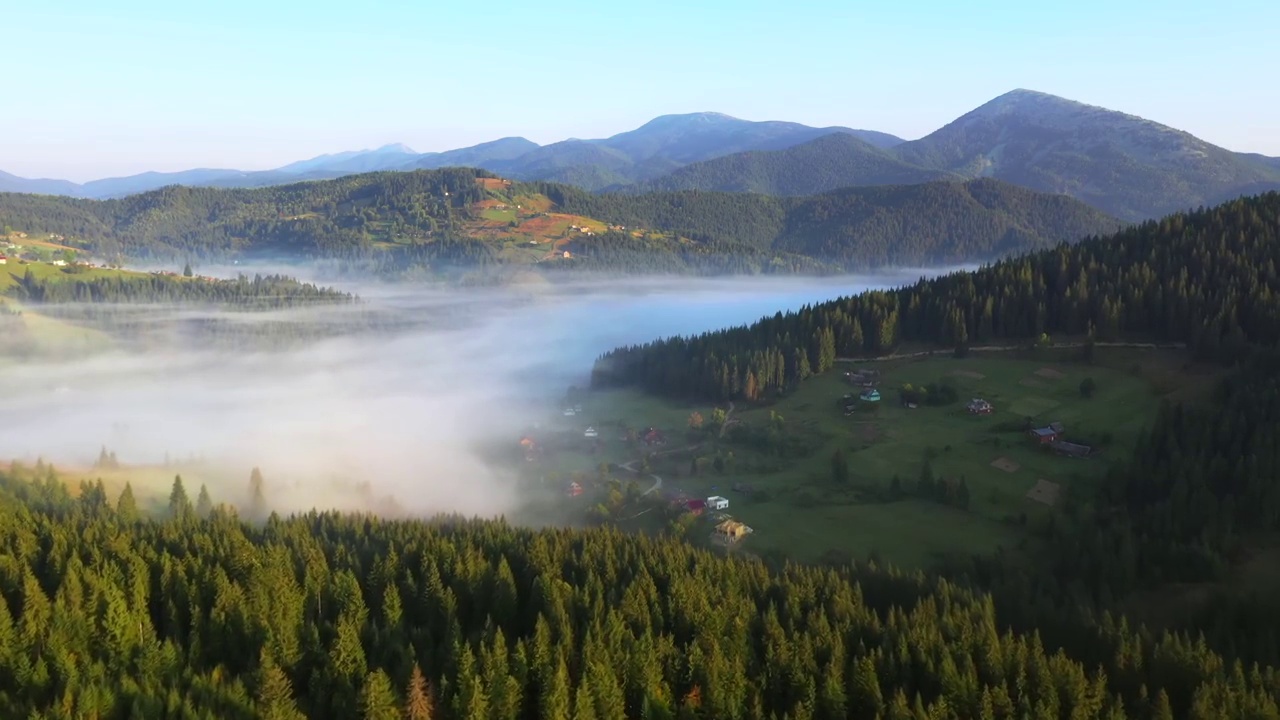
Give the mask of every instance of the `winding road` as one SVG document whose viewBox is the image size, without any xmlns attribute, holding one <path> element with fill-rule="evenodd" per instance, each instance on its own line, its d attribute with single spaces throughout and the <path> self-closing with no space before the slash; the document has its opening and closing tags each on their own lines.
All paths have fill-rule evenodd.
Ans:
<svg viewBox="0 0 1280 720">
<path fill-rule="evenodd" d="M 730 401 L 725 416 L 725 420 L 718 432 L 717 439 L 722 439 L 728 427 L 736 422 L 731 419 L 735 408 L 734 402 Z M 702 443 L 695 444 L 654 453 L 650 457 L 658 457 L 671 454 L 695 450 L 701 447 Z M 640 494 L 643 498 L 660 490 L 663 485 L 663 478 L 656 474 L 649 475 L 654 481 L 653 485 Z M 634 466 L 644 459 L 640 458 L 620 464 L 619 467 L 635 474 L 639 474 L 639 470 Z"/>
</svg>

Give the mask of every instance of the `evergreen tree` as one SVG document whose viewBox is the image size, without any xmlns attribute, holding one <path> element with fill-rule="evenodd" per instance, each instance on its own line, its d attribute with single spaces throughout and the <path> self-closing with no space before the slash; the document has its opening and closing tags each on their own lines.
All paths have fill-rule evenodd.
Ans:
<svg viewBox="0 0 1280 720">
<path fill-rule="evenodd" d="M 117 514 L 121 521 L 128 523 L 136 522 L 139 518 L 139 513 L 136 501 L 132 490 L 131 483 L 127 482 L 118 499 L 117 506 Z"/>
<path fill-rule="evenodd" d="M 433 715 L 432 710 L 433 705 L 430 686 L 418 665 L 414 664 L 412 673 L 407 688 L 405 706 L 402 715 L 403 720 L 431 720 Z"/>
<path fill-rule="evenodd" d="M 168 508 L 168 518 L 176 520 L 185 520 L 190 518 L 193 512 L 191 504 L 186 492 L 180 475 L 175 477 L 169 499 Z"/>
<path fill-rule="evenodd" d="M 358 706 L 361 720 L 401 720 L 390 680 L 382 670 L 375 670 L 367 675 L 361 688 Z"/>
<path fill-rule="evenodd" d="M 213 508 L 213 503 L 206 487 L 202 482 L 195 507 L 196 516 L 202 519 L 208 518 L 212 512 Z"/>
</svg>

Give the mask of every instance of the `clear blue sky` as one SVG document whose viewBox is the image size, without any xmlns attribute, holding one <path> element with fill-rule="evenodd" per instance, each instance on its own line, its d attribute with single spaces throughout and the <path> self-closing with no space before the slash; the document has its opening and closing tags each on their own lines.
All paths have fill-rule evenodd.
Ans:
<svg viewBox="0 0 1280 720">
<path fill-rule="evenodd" d="M 0 169 L 14 174 L 81 180 L 146 171 L 207 167 L 268 168 L 323 153 L 403 142 L 420 151 L 448 149 L 515 134 L 543 143 L 571 137 L 601 137 L 632 128 L 659 114 L 712 110 L 754 120 L 777 119 L 875 129 L 914 139 L 1011 88 L 1025 87 L 1136 114 L 1183 129 L 1231 149 L 1280 155 L 1280 98 L 1273 75 L 1280 66 L 1280 3 L 1275 0 L 1079 0 L 1068 2 L 918 0 L 913 4 L 848 0 L 703 0 L 486 2 L 281 0 L 182 2 L 150 0 L 1 0 L 3 81 L 0 85 Z"/>
</svg>

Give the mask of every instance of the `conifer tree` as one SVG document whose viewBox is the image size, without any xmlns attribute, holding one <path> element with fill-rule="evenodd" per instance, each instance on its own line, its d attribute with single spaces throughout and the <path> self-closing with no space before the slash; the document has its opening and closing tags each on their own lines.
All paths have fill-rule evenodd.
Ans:
<svg viewBox="0 0 1280 720">
<path fill-rule="evenodd" d="M 403 715 L 403 720 L 431 720 L 433 714 L 432 709 L 433 705 L 430 686 L 419 666 L 415 663 L 406 691 L 406 697 Z"/>
<path fill-rule="evenodd" d="M 173 483 L 168 505 L 168 518 L 176 520 L 187 520 L 192 514 L 193 510 L 190 501 L 186 492 L 180 475 L 176 475 Z"/>
<path fill-rule="evenodd" d="M 117 514 L 120 520 L 127 523 L 131 523 L 139 520 L 139 513 L 136 501 L 132 490 L 131 483 L 127 482 L 117 501 Z"/>
<path fill-rule="evenodd" d="M 195 507 L 196 516 L 201 519 L 205 519 L 209 517 L 213 509 L 213 504 L 206 486 L 202 482 Z"/>
<path fill-rule="evenodd" d="M 385 672 L 379 669 L 369 673 L 366 677 L 360 691 L 359 702 L 358 706 L 361 720 L 400 720 L 400 715 L 390 681 Z"/>
</svg>

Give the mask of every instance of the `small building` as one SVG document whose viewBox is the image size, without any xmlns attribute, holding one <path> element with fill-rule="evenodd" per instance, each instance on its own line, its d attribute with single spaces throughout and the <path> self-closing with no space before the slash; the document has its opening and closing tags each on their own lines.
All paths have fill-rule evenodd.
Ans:
<svg viewBox="0 0 1280 720">
<path fill-rule="evenodd" d="M 567 408 L 563 410 L 563 415 L 567 417 L 571 417 L 576 415 L 576 411 L 572 408 Z"/>
<path fill-rule="evenodd" d="M 582 485 L 577 482 L 571 482 L 568 489 L 568 496 L 574 497 L 582 495 L 584 491 Z"/>
<path fill-rule="evenodd" d="M 729 505 L 728 499 L 720 496 L 711 496 L 706 499 L 706 506 L 712 510 L 717 511 L 721 511 L 727 509 Z"/>
<path fill-rule="evenodd" d="M 738 542 L 749 534 L 753 532 L 752 528 L 747 526 L 741 522 L 731 519 L 727 519 L 716 525 L 714 538 L 728 544 L 732 544 Z"/>
<path fill-rule="evenodd" d="M 7 256 L 0 254 L 0 265 L 6 265 L 7 263 Z"/>
<path fill-rule="evenodd" d="M 1042 445 L 1049 445 L 1058 440 L 1058 433 L 1050 427 L 1033 428 L 1029 432 L 1030 437 Z"/>
<path fill-rule="evenodd" d="M 974 398 L 966 406 L 967 411 L 971 414 L 980 415 L 991 414 L 994 410 L 993 406 L 986 400 L 979 398 Z"/>
<path fill-rule="evenodd" d="M 686 511 L 696 516 L 703 514 L 706 509 L 706 502 L 702 500 L 694 499 L 692 500 L 688 500 L 684 505 Z"/>
<path fill-rule="evenodd" d="M 65 260 L 55 260 L 51 263 L 55 266 L 61 267 L 65 267 L 67 264 Z"/>
<path fill-rule="evenodd" d="M 881 398 L 879 391 L 877 389 L 871 388 L 862 392 L 859 399 L 866 402 L 879 402 Z"/>
<path fill-rule="evenodd" d="M 645 430 L 641 437 L 644 443 L 650 446 L 663 445 L 666 441 L 664 434 L 656 428 L 650 427 Z"/>
<path fill-rule="evenodd" d="M 598 431 L 593 427 L 587 427 L 584 433 L 584 437 L 589 438 L 598 438 Z"/>
<path fill-rule="evenodd" d="M 563 253 L 562 257 L 565 259 L 571 259 L 572 255 L 570 251 L 566 250 Z"/>
</svg>

